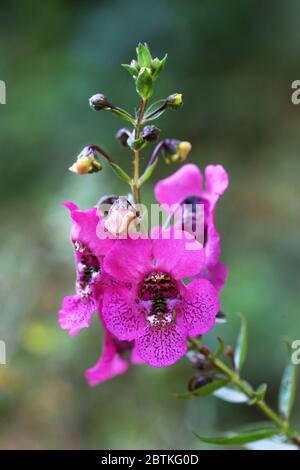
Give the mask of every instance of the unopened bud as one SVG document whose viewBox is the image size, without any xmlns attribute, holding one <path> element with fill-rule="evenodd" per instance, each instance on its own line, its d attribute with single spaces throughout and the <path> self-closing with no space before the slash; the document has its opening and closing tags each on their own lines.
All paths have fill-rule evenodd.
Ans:
<svg viewBox="0 0 300 470">
<path fill-rule="evenodd" d="M 122 236 L 134 231 L 134 224 L 131 223 L 137 218 L 137 213 L 133 206 L 129 203 L 127 199 L 122 196 L 115 201 L 110 209 L 107 217 L 104 223 L 104 227 L 112 234 L 118 236 Z"/>
<path fill-rule="evenodd" d="M 102 166 L 97 157 L 92 150 L 87 147 L 81 152 L 77 158 L 77 160 L 69 169 L 70 171 L 75 173 L 81 175 L 89 173 L 93 173 L 98 172 L 102 170 Z"/>
<path fill-rule="evenodd" d="M 111 108 L 112 106 L 105 95 L 101 94 L 94 94 L 89 100 L 89 104 L 92 109 L 96 111 L 107 108 Z"/>
<path fill-rule="evenodd" d="M 179 158 L 177 161 L 184 161 L 189 153 L 191 151 L 192 147 L 191 143 L 187 141 L 182 141 L 178 144 L 177 149 L 177 151 Z"/>
<path fill-rule="evenodd" d="M 131 133 L 129 129 L 125 128 L 121 128 L 116 134 L 116 138 L 120 143 L 122 146 L 126 147 L 127 145 L 128 138 L 131 137 Z"/>
<path fill-rule="evenodd" d="M 167 99 L 166 100 L 166 104 L 167 106 L 172 108 L 175 109 L 179 108 L 183 103 L 182 94 L 176 93 L 175 94 L 169 95 Z"/>
<path fill-rule="evenodd" d="M 209 376 L 195 375 L 190 380 L 188 384 L 188 390 L 190 391 L 194 391 L 212 382 L 213 379 L 210 377 Z"/>
<path fill-rule="evenodd" d="M 146 141 L 154 141 L 158 138 L 160 131 L 161 130 L 154 125 L 148 125 L 147 127 L 146 125 L 141 133 L 141 137 Z"/>
<path fill-rule="evenodd" d="M 182 141 L 170 140 L 170 143 L 165 144 L 164 152 L 165 160 L 167 164 L 168 164 L 186 161 L 185 160 L 192 147 L 191 143 L 186 141 Z"/>
</svg>

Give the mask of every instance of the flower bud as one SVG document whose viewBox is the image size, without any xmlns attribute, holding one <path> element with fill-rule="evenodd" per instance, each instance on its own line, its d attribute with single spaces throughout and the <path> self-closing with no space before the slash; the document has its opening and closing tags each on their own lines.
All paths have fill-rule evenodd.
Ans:
<svg viewBox="0 0 300 470">
<path fill-rule="evenodd" d="M 185 160 L 192 147 L 190 143 L 186 141 L 178 141 L 174 139 L 170 139 L 165 142 L 163 150 L 164 157 L 167 164 L 168 164 L 186 161 Z"/>
<path fill-rule="evenodd" d="M 187 156 L 190 152 L 192 148 L 192 146 L 190 142 L 186 141 L 182 141 L 178 144 L 177 148 L 177 152 L 179 157 L 177 161 L 179 161 L 181 162 L 185 160 Z"/>
<path fill-rule="evenodd" d="M 210 377 L 209 376 L 195 375 L 190 380 L 188 384 L 188 390 L 190 391 L 194 391 L 212 382 L 213 379 Z"/>
<path fill-rule="evenodd" d="M 148 125 L 147 127 L 146 125 L 141 133 L 141 137 L 146 141 L 150 141 L 148 142 L 154 141 L 158 138 L 160 131 L 161 130 L 154 125 Z"/>
<path fill-rule="evenodd" d="M 174 93 L 176 94 L 169 95 L 166 100 L 166 103 L 167 107 L 172 107 L 170 108 L 176 109 L 180 107 L 183 103 L 182 94 Z"/>
<path fill-rule="evenodd" d="M 105 95 L 99 93 L 94 95 L 89 99 L 89 104 L 92 109 L 96 111 L 107 108 L 111 108 L 112 106 Z"/>
<path fill-rule="evenodd" d="M 70 171 L 75 173 L 81 175 L 89 173 L 93 173 L 98 172 L 102 170 L 102 166 L 97 157 L 92 150 L 88 147 L 87 147 L 78 155 L 77 160 L 69 169 Z"/>
<path fill-rule="evenodd" d="M 118 236 L 123 236 L 129 233 L 134 231 L 134 224 L 131 223 L 137 218 L 137 213 L 133 206 L 129 203 L 127 199 L 122 196 L 115 201 L 110 209 L 107 217 L 104 223 L 104 227 L 112 234 Z"/>
<path fill-rule="evenodd" d="M 128 138 L 131 137 L 131 133 L 129 129 L 125 128 L 121 128 L 116 134 L 116 138 L 120 143 L 122 146 L 126 147 L 127 145 Z"/>
</svg>

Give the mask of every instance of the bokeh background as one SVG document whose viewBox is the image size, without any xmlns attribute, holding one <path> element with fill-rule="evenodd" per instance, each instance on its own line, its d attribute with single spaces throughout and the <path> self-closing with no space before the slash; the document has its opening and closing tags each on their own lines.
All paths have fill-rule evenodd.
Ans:
<svg viewBox="0 0 300 470">
<path fill-rule="evenodd" d="M 139 449 L 188 449 L 207 448 L 197 441 L 192 431 L 205 435 L 216 434 L 262 418 L 254 408 L 221 402 L 212 397 L 185 401 L 174 399 L 173 392 L 185 390 L 193 369 L 185 358 L 172 367 L 157 370 L 146 366 L 132 367 L 126 375 L 90 389 L 85 382 L 84 371 L 95 363 L 101 351 L 102 332 L 96 317 L 90 328 L 73 339 L 56 324 L 62 296 L 74 291 L 73 253 L 69 238 L 69 219 L 61 201 L 74 200 L 82 208 L 90 208 L 102 194 L 126 191 L 125 186 L 114 178 L 107 166 L 102 173 L 81 178 L 66 171 L 82 147 L 90 143 L 100 144 L 120 163 L 130 170 L 130 153 L 115 142 L 114 134 L 122 124 L 112 114 L 91 112 L 87 99 L 96 92 L 103 92 L 115 103 L 133 110 L 137 99 L 132 80 L 120 64 L 131 60 L 138 41 L 148 41 L 155 56 L 170 55 L 167 67 L 157 83 L 155 99 L 178 91 L 184 94 L 184 107 L 176 112 L 165 113 L 158 123 L 163 136 L 192 141 L 193 149 L 190 159 L 202 168 L 208 163 L 222 163 L 230 173 L 230 187 L 218 207 L 217 224 L 222 234 L 222 259 L 229 267 L 229 278 L 222 295 L 222 307 L 229 319 L 227 325 L 219 325 L 207 337 L 207 345 L 214 345 L 217 334 L 233 345 L 239 326 L 237 312 L 243 312 L 249 323 L 249 352 L 244 374 L 255 384 L 269 382 L 267 399 L 276 407 L 278 386 L 287 355 L 282 336 L 300 339 L 299 278 L 300 186 L 299 180 L 300 108 L 291 103 L 291 82 L 299 78 L 299 2 L 274 0 L 188 1 L 81 1 L 56 0 L 39 3 L 32 0 L 14 0 L 0 5 L 0 79 L 7 83 L 7 105 L 0 105 L 1 213 L 0 251 L 0 336 L 7 344 L 7 366 L 0 366 L 0 448 L 52 449 L 56 448 Z M 154 181 L 174 170 L 162 163 L 143 192 L 144 201 L 153 202 Z M 299 425 L 300 412 L 298 395 L 293 421 Z"/>
</svg>

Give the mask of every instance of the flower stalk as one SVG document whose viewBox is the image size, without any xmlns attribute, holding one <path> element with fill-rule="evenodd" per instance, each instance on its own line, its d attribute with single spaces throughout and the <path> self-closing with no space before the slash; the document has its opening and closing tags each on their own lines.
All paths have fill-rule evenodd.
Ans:
<svg viewBox="0 0 300 470">
<path fill-rule="evenodd" d="M 140 188 L 139 177 L 140 155 L 140 149 L 135 149 L 134 152 L 133 168 L 132 191 L 133 198 L 135 203 L 139 204 L 141 203 Z M 134 130 L 135 140 L 138 140 L 140 137 L 141 127 L 145 110 L 147 104 L 147 100 L 143 99 L 142 98 L 141 103 L 135 124 Z"/>
</svg>

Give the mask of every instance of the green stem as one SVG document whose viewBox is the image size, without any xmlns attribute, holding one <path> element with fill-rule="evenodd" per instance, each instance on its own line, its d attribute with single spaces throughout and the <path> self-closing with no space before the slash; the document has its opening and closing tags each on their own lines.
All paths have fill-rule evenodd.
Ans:
<svg viewBox="0 0 300 470">
<path fill-rule="evenodd" d="M 227 376 L 231 383 L 233 384 L 249 398 L 262 412 L 266 416 L 274 423 L 281 433 L 285 434 L 288 439 L 300 448 L 300 437 L 290 426 L 288 421 L 282 420 L 278 414 L 267 404 L 265 400 L 257 400 L 255 392 L 251 386 L 246 381 L 241 378 L 239 374 L 226 365 L 222 360 L 216 357 L 211 352 L 206 355 L 213 365 Z M 191 346 L 195 351 L 200 352 L 202 351 L 201 341 L 195 339 L 190 339 Z"/>
<path fill-rule="evenodd" d="M 141 202 L 140 192 L 139 175 L 140 150 L 135 150 L 134 153 L 133 168 L 132 191 L 133 196 L 135 204 L 140 204 Z M 136 121 L 135 126 L 135 139 L 138 139 L 140 136 L 140 132 L 147 101 L 142 99 L 141 103 Z"/>
</svg>

